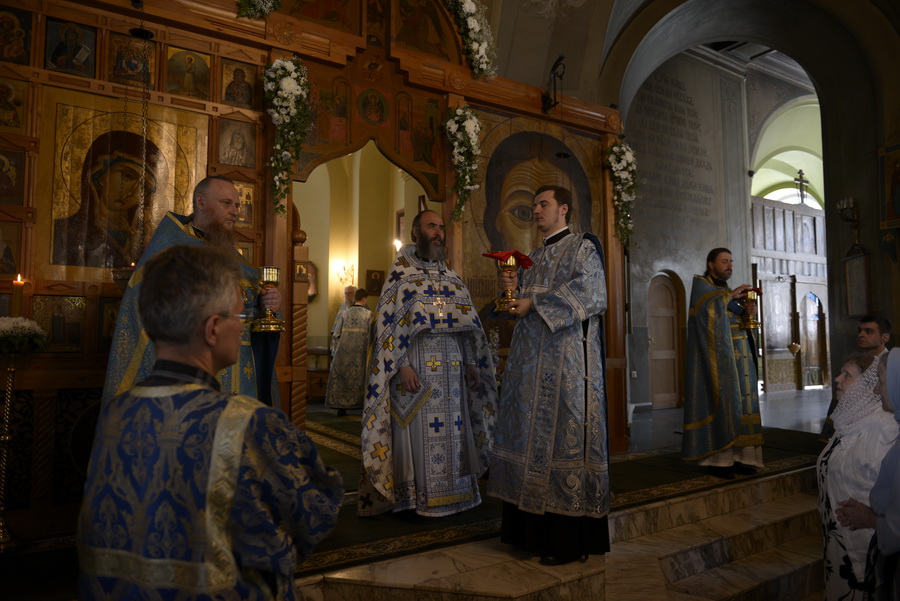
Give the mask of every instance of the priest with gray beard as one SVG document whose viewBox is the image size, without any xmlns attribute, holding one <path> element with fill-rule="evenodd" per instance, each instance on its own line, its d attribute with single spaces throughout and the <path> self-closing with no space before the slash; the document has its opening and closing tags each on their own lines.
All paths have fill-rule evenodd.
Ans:
<svg viewBox="0 0 900 601">
<path fill-rule="evenodd" d="M 497 392 L 493 361 L 482 326 L 463 280 L 445 263 L 445 237 L 442 217 L 433 211 L 422 211 L 412 220 L 411 243 L 400 249 L 389 270 L 376 313 L 376 336 L 364 408 L 362 442 L 364 468 L 359 490 L 357 515 L 364 516 L 410 510 L 421 516 L 436 517 L 454 514 L 477 506 L 482 501 L 477 481 L 488 465 L 494 416 L 497 409 Z"/>
<path fill-rule="evenodd" d="M 242 292 L 244 303 L 242 345 L 238 362 L 215 375 L 223 391 L 242 394 L 256 398 L 269 406 L 280 407 L 280 401 L 274 365 L 280 334 L 271 332 L 251 332 L 249 324 L 266 309 L 278 310 L 282 297 L 276 288 L 261 290 L 258 269 L 246 262 L 236 249 L 233 228 L 238 219 L 240 202 L 238 193 L 232 181 L 224 176 L 210 176 L 199 182 L 193 192 L 193 214 L 185 216 L 170 212 L 165 215 L 136 266 L 122 300 L 112 341 L 102 399 L 104 404 L 148 376 L 154 361 L 154 348 L 143 329 L 137 314 L 137 300 L 141 285 L 144 264 L 165 249 L 179 244 L 215 246 L 229 250 L 240 261 L 243 273 Z"/>
</svg>

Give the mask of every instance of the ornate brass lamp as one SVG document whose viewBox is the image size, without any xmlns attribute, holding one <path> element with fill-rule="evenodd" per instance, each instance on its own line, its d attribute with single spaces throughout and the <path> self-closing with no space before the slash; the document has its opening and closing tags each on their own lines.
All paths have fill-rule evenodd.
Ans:
<svg viewBox="0 0 900 601">
<path fill-rule="evenodd" d="M 253 322 L 251 326 L 252 331 L 257 332 L 285 332 L 284 320 L 275 317 L 271 309 L 265 309 L 264 315 Z M 263 290 L 277 287 L 280 282 L 280 268 L 271 266 L 265 266 L 260 268 L 260 283 Z"/>
<path fill-rule="evenodd" d="M 498 265 L 502 271 L 516 271 L 519 267 L 526 269 L 534 264 L 529 257 L 518 251 L 499 251 L 501 252 L 483 253 L 483 256 L 497 260 Z M 510 303 L 518 299 L 514 297 L 513 290 L 504 290 L 500 297 L 495 302 L 495 312 L 508 312 Z"/>
</svg>

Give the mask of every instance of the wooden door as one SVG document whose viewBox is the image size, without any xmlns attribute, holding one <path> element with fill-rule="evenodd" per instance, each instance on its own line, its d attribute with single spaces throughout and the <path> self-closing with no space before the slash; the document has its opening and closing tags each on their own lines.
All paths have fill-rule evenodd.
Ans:
<svg viewBox="0 0 900 601">
<path fill-rule="evenodd" d="M 650 384 L 650 396 L 653 409 L 672 408 L 680 405 L 681 395 L 680 321 L 682 312 L 679 310 L 680 302 L 674 282 L 668 275 L 660 274 L 651 279 L 648 294 L 648 313 Z"/>
</svg>

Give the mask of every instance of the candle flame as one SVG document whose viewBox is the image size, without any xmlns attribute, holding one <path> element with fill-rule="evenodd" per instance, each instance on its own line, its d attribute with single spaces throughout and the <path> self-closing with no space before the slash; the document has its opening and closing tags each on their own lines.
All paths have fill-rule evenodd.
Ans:
<svg viewBox="0 0 900 601">
<path fill-rule="evenodd" d="M 22 282 L 21 274 L 18 274 L 17 276 L 17 280 L 18 282 Z"/>
</svg>

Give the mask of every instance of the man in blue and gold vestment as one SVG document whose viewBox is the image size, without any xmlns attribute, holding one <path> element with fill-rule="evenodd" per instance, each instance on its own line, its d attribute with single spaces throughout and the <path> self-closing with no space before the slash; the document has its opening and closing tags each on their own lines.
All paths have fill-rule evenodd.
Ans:
<svg viewBox="0 0 900 601">
<path fill-rule="evenodd" d="M 683 458 L 707 467 L 712 475 L 731 480 L 737 474 L 753 474 L 763 465 L 762 447 L 763 439 L 759 406 L 755 339 L 752 330 L 741 327 L 745 314 L 756 315 L 756 302 L 745 301 L 750 284 L 743 284 L 732 291 L 726 282 L 732 275 L 733 261 L 731 252 L 725 248 L 715 248 L 708 254 L 706 273 L 694 276 L 689 310 L 684 413 Z"/>
<path fill-rule="evenodd" d="M 360 483 L 357 515 L 366 516 L 391 511 L 414 510 L 419 515 L 434 517 L 450 515 L 475 507 L 482 502 L 477 479 L 487 470 L 497 395 L 493 361 L 480 321 L 462 279 L 444 262 L 444 227 L 442 218 L 433 211 L 422 211 L 415 217 L 411 230 L 414 243 L 401 248 L 392 264 L 375 314 L 376 334 L 362 422 L 363 475 Z"/>
<path fill-rule="evenodd" d="M 213 375 L 236 361 L 242 346 L 243 299 L 240 291 L 241 268 L 230 252 L 211 247 L 178 245 L 159 254 L 145 265 L 137 307 L 146 333 L 155 346 L 156 360 L 150 372 L 137 386 L 103 404 L 96 430 L 78 525 L 79 599 L 253 600 L 298 598 L 292 579 L 297 566 L 334 527 L 345 489 L 338 471 L 325 467 L 314 444 L 279 411 L 250 397 L 223 391 Z"/>
<path fill-rule="evenodd" d="M 153 346 L 137 317 L 137 298 L 142 286 L 143 268 L 146 262 L 163 250 L 177 244 L 208 245 L 228 249 L 241 263 L 243 274 L 241 285 L 245 313 L 252 319 L 262 309 L 278 310 L 282 298 L 276 288 L 260 290 L 258 269 L 245 261 L 235 249 L 233 231 L 240 207 L 238 193 L 231 180 L 222 176 L 210 176 L 198 183 L 193 192 L 194 213 L 188 217 L 168 212 L 159 225 L 136 267 L 122 301 L 114 332 L 103 393 L 104 404 L 149 374 L 154 358 Z M 250 396 L 274 407 L 280 406 L 274 363 L 280 337 L 278 332 L 251 332 L 249 325 L 245 323 L 239 360 L 216 375 L 225 390 Z"/>
<path fill-rule="evenodd" d="M 570 190 L 559 186 L 542 186 L 535 192 L 532 216 L 545 245 L 529 254 L 534 266 L 517 272 L 501 271 L 500 289 L 518 289 L 508 311 L 516 321 L 503 380 L 487 493 L 504 501 L 500 541 L 540 554 L 543 565 L 560 565 L 609 551 L 608 519 L 610 496 L 608 461 L 608 435 L 602 316 L 608 304 L 601 244 L 592 234 L 576 234 L 569 229 L 573 199 Z"/>
</svg>

